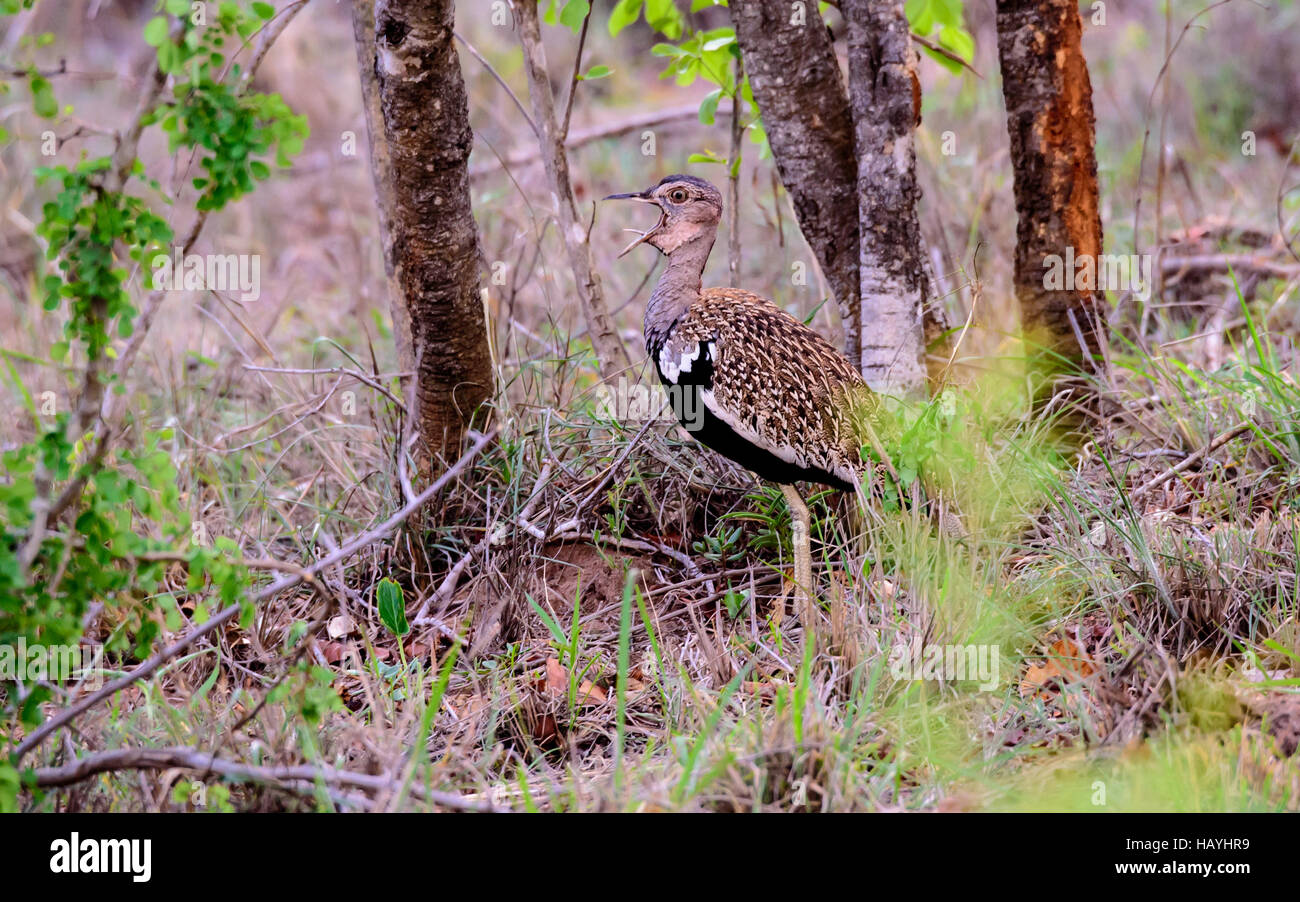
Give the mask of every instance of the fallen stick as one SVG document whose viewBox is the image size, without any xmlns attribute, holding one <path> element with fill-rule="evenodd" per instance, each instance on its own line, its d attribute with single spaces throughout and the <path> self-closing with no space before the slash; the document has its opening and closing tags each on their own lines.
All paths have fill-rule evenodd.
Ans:
<svg viewBox="0 0 1300 902">
<path fill-rule="evenodd" d="M 176 768 L 215 774 L 231 779 L 271 785 L 299 793 L 303 789 L 289 784 L 305 784 L 309 787 L 321 782 L 333 786 L 377 792 L 398 790 L 397 781 L 388 776 L 366 774 L 317 765 L 257 766 L 220 758 L 186 747 L 115 749 L 92 754 L 61 766 L 39 768 L 34 771 L 34 785 L 43 788 L 63 787 L 75 784 L 101 773 L 125 770 L 160 770 Z M 412 785 L 410 793 L 422 799 L 447 808 L 482 812 L 509 811 L 486 801 Z"/>
<path fill-rule="evenodd" d="M 1131 492 L 1128 496 L 1129 502 L 1160 486 L 1232 440 L 1252 429 L 1251 424 L 1241 424 L 1217 437 L 1204 447 L 1190 454 L 1180 462 Z"/>
</svg>

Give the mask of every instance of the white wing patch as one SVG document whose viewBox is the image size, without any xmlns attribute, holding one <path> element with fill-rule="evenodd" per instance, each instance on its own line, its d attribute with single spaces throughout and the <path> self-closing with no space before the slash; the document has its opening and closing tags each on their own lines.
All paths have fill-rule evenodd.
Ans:
<svg viewBox="0 0 1300 902">
<path fill-rule="evenodd" d="M 699 360 L 702 349 L 701 343 L 697 342 L 687 346 L 679 352 L 675 351 L 669 343 L 660 349 L 658 363 L 661 374 L 666 381 L 676 384 L 681 373 L 690 371 L 693 364 Z M 705 342 L 703 348 L 712 356 L 712 342 Z"/>
</svg>

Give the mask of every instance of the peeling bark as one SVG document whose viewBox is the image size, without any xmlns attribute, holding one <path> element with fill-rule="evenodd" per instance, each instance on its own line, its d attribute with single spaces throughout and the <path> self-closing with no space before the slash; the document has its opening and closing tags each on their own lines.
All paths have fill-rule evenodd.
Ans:
<svg viewBox="0 0 1300 902">
<path fill-rule="evenodd" d="M 576 291 L 583 311 L 602 376 L 607 379 L 630 369 L 630 360 L 609 314 L 600 277 L 597 272 L 586 226 L 579 218 L 570 178 L 567 157 L 555 111 L 555 103 L 542 41 L 536 0 L 516 0 L 515 7 L 516 22 L 522 46 L 534 121 L 542 133 L 539 142 L 545 170 L 555 203 L 558 222 L 576 284 Z"/>
<path fill-rule="evenodd" d="M 1076 0 L 997 0 L 998 45 L 1013 168 L 1015 201 L 1018 215 L 1015 280 L 1025 334 L 1043 350 L 1034 355 L 1039 371 L 1057 371 L 1088 354 L 1099 354 L 1106 342 L 1106 315 L 1098 293 L 1083 285 L 1073 290 L 1051 290 L 1045 286 L 1046 262 L 1053 255 L 1074 260 L 1099 257 L 1103 248 L 1095 154 L 1095 122 L 1089 73 L 1081 47 L 1082 25 Z M 1077 335 L 1081 334 L 1088 347 L 1081 348 Z"/>
<path fill-rule="evenodd" d="M 454 456 L 478 407 L 492 395 L 492 370 L 480 287 L 478 234 L 471 207 L 467 164 L 473 139 L 468 120 L 468 101 L 453 40 L 453 0 L 377 0 L 370 18 L 367 0 L 359 0 L 354 13 L 381 226 L 383 231 L 390 297 L 403 367 L 416 371 L 416 400 L 421 437 L 429 455 Z M 420 454 L 419 471 L 427 477 L 433 462 Z"/>
<path fill-rule="evenodd" d="M 859 239 L 854 126 L 847 92 L 828 30 L 812 3 L 795 12 L 789 0 L 731 0 L 730 11 L 754 97 L 758 105 L 781 180 L 789 193 L 800 227 L 833 292 L 845 332 L 846 354 L 860 368 Z"/>
<path fill-rule="evenodd" d="M 916 207 L 921 193 L 915 175 L 914 131 L 920 120 L 920 90 L 916 72 L 917 62 L 901 0 L 844 0 L 841 7 L 848 25 L 850 103 L 855 127 L 857 166 L 856 196 L 859 211 L 861 323 L 859 342 L 862 374 L 874 389 L 913 395 L 923 393 L 927 384 L 926 332 L 936 339 L 944 326 L 936 308 L 927 303 L 929 292 Z M 932 367 L 936 376 L 945 362 L 937 359 Z"/>
</svg>

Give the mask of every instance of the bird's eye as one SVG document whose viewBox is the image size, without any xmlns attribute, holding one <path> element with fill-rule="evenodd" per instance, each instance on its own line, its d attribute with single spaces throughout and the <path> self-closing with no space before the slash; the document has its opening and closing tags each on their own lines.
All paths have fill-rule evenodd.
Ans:
<svg viewBox="0 0 1300 902">
<path fill-rule="evenodd" d="M 674 203 L 681 203 L 685 201 L 687 197 L 687 192 L 683 189 L 679 188 L 672 191 L 669 196 Z"/>
</svg>

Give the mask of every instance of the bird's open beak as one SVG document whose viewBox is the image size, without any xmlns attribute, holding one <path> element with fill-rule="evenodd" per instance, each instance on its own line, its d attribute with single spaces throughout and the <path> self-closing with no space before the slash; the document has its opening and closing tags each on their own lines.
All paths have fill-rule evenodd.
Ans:
<svg viewBox="0 0 1300 902">
<path fill-rule="evenodd" d="M 621 251 L 617 258 L 623 257 L 636 247 L 645 242 L 659 229 L 666 223 L 666 212 L 661 210 L 660 219 L 654 226 L 644 232 L 634 229 L 625 229 L 625 231 L 631 231 L 638 234 L 638 238 Z M 656 204 L 658 203 L 644 192 L 629 193 L 609 195 L 604 200 L 620 199 L 625 200 L 631 200 L 649 204 Z"/>
</svg>

